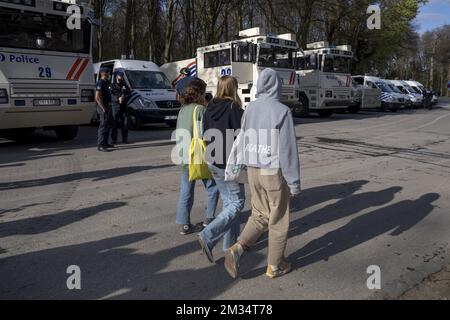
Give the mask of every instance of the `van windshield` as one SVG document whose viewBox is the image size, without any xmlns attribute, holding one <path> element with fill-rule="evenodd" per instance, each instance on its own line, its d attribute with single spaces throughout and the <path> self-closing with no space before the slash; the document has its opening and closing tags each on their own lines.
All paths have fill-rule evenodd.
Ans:
<svg viewBox="0 0 450 320">
<path fill-rule="evenodd" d="M 258 64 L 261 67 L 268 67 L 281 68 L 294 69 L 294 61 L 293 57 L 294 53 L 292 49 L 285 48 L 273 46 L 267 47 L 262 46 L 259 51 Z"/>
<path fill-rule="evenodd" d="M 329 55 L 325 55 L 323 68 L 323 72 L 336 73 L 351 73 L 351 66 L 352 58 L 339 56 Z"/>
<path fill-rule="evenodd" d="M 381 92 L 390 93 L 394 91 L 389 87 L 389 86 L 384 83 L 380 82 L 378 82 L 376 83 L 378 87 L 383 91 Z"/>
<path fill-rule="evenodd" d="M 399 93 L 403 93 L 401 90 L 394 85 L 393 84 L 389 84 L 389 86 L 394 92 Z"/>
<path fill-rule="evenodd" d="M 86 54 L 90 52 L 90 47 L 91 25 L 86 19 L 82 20 L 81 29 L 69 30 L 66 25 L 67 17 L 62 16 L 38 13 L 39 12 L 23 11 L 0 7 L 0 47 L 41 50 L 82 53 Z"/>
<path fill-rule="evenodd" d="M 171 83 L 169 81 L 166 77 L 162 72 L 146 71 L 129 71 L 125 71 L 128 80 L 132 89 L 172 89 Z"/>
<path fill-rule="evenodd" d="M 419 88 L 418 88 L 414 86 L 410 87 L 416 92 L 414 93 L 422 94 L 422 93 Z"/>
</svg>

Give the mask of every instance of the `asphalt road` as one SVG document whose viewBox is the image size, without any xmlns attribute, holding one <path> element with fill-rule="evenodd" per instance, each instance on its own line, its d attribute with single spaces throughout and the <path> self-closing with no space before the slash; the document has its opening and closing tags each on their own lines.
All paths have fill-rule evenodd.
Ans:
<svg viewBox="0 0 450 320">
<path fill-rule="evenodd" d="M 364 299 L 397 298 L 431 274 L 436 273 L 450 263 L 449 247 L 450 239 L 450 103 L 442 103 L 433 111 L 409 110 L 397 113 L 364 112 L 357 115 L 339 114 L 330 119 L 310 118 L 296 120 L 304 194 L 292 204 L 291 227 L 287 253 L 296 270 L 281 279 L 270 280 L 264 276 L 267 242 L 263 239 L 242 261 L 240 279 L 230 279 L 224 270 L 221 244 L 215 251 L 216 265 L 210 264 L 200 251 L 195 235 L 179 236 L 179 227 L 174 223 L 179 181 L 179 168 L 171 163 L 171 129 L 154 125 L 130 134 L 135 143 L 106 154 L 95 151 L 95 127 L 83 127 L 77 140 L 72 142 L 59 142 L 49 133 L 39 133 L 26 144 L 0 140 L 0 298 L 63 299 Z M 67 267 L 75 264 L 81 268 L 81 290 L 67 290 Z M 381 269 L 381 290 L 370 290 L 367 286 L 367 268 L 373 264 Z M 202 221 L 203 193 L 199 184 L 193 215 L 194 222 Z M 248 211 L 242 214 L 243 224 L 248 216 Z"/>
</svg>

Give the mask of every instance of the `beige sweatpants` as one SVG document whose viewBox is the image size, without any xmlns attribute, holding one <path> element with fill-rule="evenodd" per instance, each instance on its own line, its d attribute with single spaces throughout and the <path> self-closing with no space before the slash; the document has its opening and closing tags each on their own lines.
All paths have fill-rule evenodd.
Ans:
<svg viewBox="0 0 450 320">
<path fill-rule="evenodd" d="M 252 213 L 239 239 L 241 244 L 249 248 L 253 246 L 267 229 L 269 230 L 268 264 L 278 266 L 284 257 L 289 227 L 289 204 L 290 194 L 288 186 L 281 174 L 281 170 L 267 170 L 249 167 L 248 172 L 249 184 L 251 193 Z"/>
</svg>

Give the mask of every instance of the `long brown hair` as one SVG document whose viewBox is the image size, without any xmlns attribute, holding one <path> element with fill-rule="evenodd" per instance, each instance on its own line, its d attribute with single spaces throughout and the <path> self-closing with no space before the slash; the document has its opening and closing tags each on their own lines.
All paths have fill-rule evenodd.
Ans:
<svg viewBox="0 0 450 320">
<path fill-rule="evenodd" d="M 217 87 L 217 92 L 215 98 L 220 99 L 226 100 L 230 100 L 237 104 L 240 107 L 242 107 L 242 102 L 238 94 L 238 83 L 237 79 L 231 76 L 224 76 L 219 79 Z"/>
<path fill-rule="evenodd" d="M 199 79 L 195 79 L 188 83 L 185 88 L 183 94 L 180 98 L 182 104 L 184 105 L 193 104 L 197 104 L 201 105 L 206 106 L 207 104 L 205 96 L 206 90 L 206 83 L 203 81 Z"/>
</svg>

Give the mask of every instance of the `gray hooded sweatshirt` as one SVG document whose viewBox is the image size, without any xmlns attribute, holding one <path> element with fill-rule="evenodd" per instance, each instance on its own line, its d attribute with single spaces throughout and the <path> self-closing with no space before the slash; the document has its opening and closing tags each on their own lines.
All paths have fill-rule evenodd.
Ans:
<svg viewBox="0 0 450 320">
<path fill-rule="evenodd" d="M 244 164 L 250 167 L 265 169 L 281 169 L 281 173 L 288 185 L 292 194 L 296 194 L 300 192 L 300 169 L 299 158 L 296 135 L 292 115 L 290 109 L 279 101 L 282 90 L 282 84 L 281 80 L 275 71 L 271 69 L 265 69 L 262 72 L 257 83 L 257 100 L 249 104 L 245 111 L 243 118 L 243 130 L 245 135 L 244 142 Z"/>
</svg>

